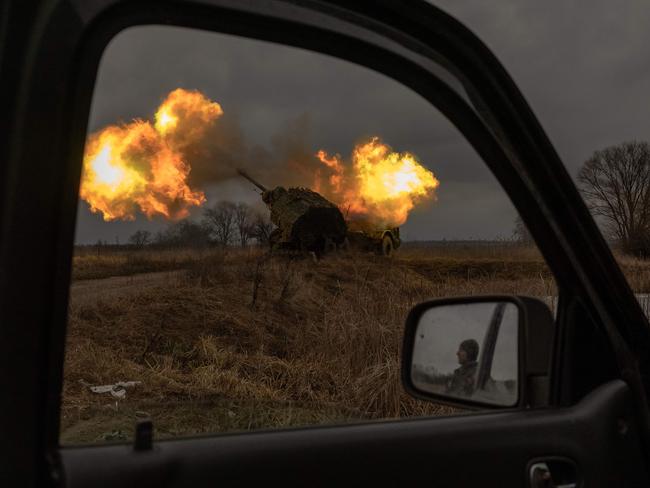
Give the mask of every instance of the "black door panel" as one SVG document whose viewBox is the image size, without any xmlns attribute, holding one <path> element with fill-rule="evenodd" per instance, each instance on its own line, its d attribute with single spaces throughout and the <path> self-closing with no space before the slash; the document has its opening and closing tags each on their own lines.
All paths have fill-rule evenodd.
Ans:
<svg viewBox="0 0 650 488">
<path fill-rule="evenodd" d="M 530 461 L 541 459 L 565 458 L 574 462 L 579 476 L 584 478 L 584 487 L 644 486 L 636 480 L 644 479 L 636 427 L 631 424 L 629 388 L 621 381 L 614 381 L 599 388 L 574 407 L 562 409 L 477 414 L 440 418 L 221 436 L 210 438 L 158 442 L 150 452 L 134 452 L 131 446 L 122 445 L 63 449 L 61 453 L 67 486 L 73 488 L 91 486 L 179 487 L 275 485 L 316 486 L 354 485 L 359 486 L 414 486 L 425 482 L 427 486 L 525 487 Z"/>
</svg>

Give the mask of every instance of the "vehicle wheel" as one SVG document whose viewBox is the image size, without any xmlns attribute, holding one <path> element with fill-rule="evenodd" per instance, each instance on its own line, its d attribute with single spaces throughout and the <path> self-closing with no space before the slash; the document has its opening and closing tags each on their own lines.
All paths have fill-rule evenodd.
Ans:
<svg viewBox="0 0 650 488">
<path fill-rule="evenodd" d="M 269 246 L 272 248 L 277 248 L 280 243 L 282 237 L 281 232 L 279 228 L 275 228 L 270 234 L 268 239 L 269 241 Z"/>
<path fill-rule="evenodd" d="M 394 251 L 393 242 L 390 236 L 387 235 L 383 237 L 381 247 L 381 251 L 383 256 L 390 257 L 392 256 Z"/>
<path fill-rule="evenodd" d="M 329 254 L 335 251 L 336 251 L 336 246 L 335 242 L 331 239 L 330 238 L 326 238 L 324 243 L 323 250 L 323 254 Z"/>
<path fill-rule="evenodd" d="M 345 253 L 348 253 L 350 250 L 350 242 L 348 238 L 346 237 L 343 241 L 338 247 L 339 250 Z"/>
</svg>

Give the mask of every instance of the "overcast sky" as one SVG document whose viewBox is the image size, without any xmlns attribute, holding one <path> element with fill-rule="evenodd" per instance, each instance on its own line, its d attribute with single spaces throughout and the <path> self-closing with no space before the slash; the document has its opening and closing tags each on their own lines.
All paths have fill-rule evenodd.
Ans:
<svg viewBox="0 0 650 488">
<path fill-rule="evenodd" d="M 488 170 L 463 139 L 437 111 L 417 95 L 384 76 L 340 60 L 302 50 L 213 33 L 163 26 L 131 28 L 119 34 L 109 45 L 102 60 L 91 111 L 89 131 L 132 118 L 151 118 L 161 100 L 174 88 L 197 89 L 223 106 L 225 123 L 236 136 L 250 165 L 252 155 L 260 155 L 259 175 L 269 185 L 284 184 L 293 176 L 284 173 L 281 161 L 297 151 L 309 154 L 321 149 L 348 157 L 356 141 L 376 134 L 396 150 L 413 152 L 441 180 L 436 200 L 414 210 L 402 230 L 406 239 L 453 239 L 510 237 L 515 210 Z M 432 2 L 463 21 L 492 49 L 520 87 L 573 176 L 594 150 L 631 139 L 649 140 L 650 112 L 649 82 L 650 4 L 640 1 L 609 2 L 602 0 L 554 2 L 502 1 L 496 4 L 482 0 Z M 91 214 L 86 203 L 80 201 L 76 242 L 95 243 L 98 239 L 125 242 L 136 229 L 158 230 L 166 224 L 160 220 L 149 221 L 141 216 L 133 222 L 103 222 L 99 215 Z M 249 184 L 233 179 L 204 187 L 210 205 L 220 199 L 258 201 Z"/>
</svg>

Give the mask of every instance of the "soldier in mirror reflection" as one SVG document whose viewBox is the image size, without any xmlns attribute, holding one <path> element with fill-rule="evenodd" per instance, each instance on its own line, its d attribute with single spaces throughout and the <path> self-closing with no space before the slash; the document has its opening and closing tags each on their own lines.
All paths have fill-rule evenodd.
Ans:
<svg viewBox="0 0 650 488">
<path fill-rule="evenodd" d="M 473 339 L 466 339 L 461 342 L 456 353 L 459 365 L 451 374 L 442 375 L 434 377 L 431 382 L 435 384 L 440 384 L 445 386 L 444 393 L 453 396 L 472 396 L 475 390 L 478 365 L 477 359 L 479 354 L 479 346 L 477 341 Z"/>
<path fill-rule="evenodd" d="M 477 341 L 473 339 L 466 339 L 460 343 L 457 353 L 458 362 L 460 366 L 454 370 L 446 385 L 445 393 L 456 395 L 470 396 L 474 393 L 476 382 L 476 378 L 478 367 L 477 359 L 479 354 L 479 346 Z"/>
</svg>

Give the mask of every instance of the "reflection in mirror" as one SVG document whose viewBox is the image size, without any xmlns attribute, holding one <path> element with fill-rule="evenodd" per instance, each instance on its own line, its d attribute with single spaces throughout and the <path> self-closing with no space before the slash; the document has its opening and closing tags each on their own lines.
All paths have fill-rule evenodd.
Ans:
<svg viewBox="0 0 650 488">
<path fill-rule="evenodd" d="M 518 329 L 519 311 L 512 302 L 483 302 L 479 303 L 447 304 L 434 307 L 424 312 L 418 323 L 413 347 L 411 377 L 413 385 L 419 390 L 458 400 L 468 400 L 502 406 L 515 406 L 518 399 Z"/>
</svg>

